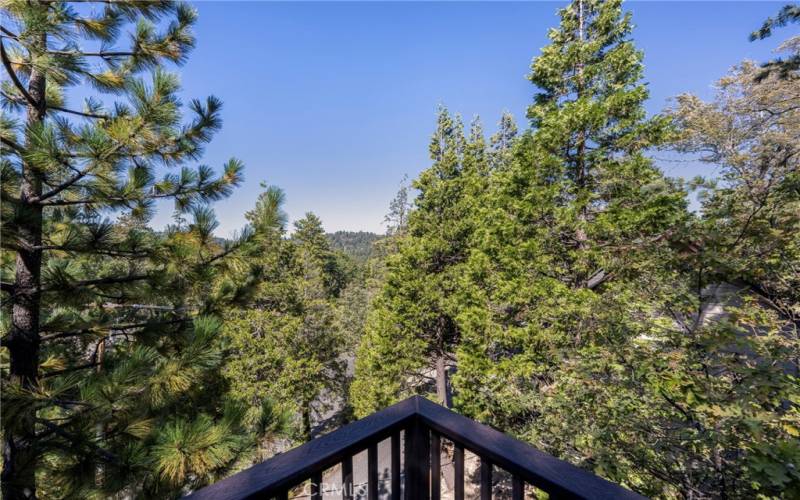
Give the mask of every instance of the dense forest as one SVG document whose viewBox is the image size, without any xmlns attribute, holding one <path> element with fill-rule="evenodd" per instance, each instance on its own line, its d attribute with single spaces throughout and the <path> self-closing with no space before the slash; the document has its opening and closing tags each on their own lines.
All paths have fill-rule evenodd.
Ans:
<svg viewBox="0 0 800 500">
<path fill-rule="evenodd" d="M 337 231 L 335 232 L 326 234 L 333 249 L 340 251 L 361 262 L 367 261 L 372 254 L 373 244 L 382 237 L 372 232 L 360 231 Z"/>
<path fill-rule="evenodd" d="M 771 19 L 753 19 L 752 40 L 777 46 L 782 56 L 769 61 L 743 61 L 717 80 L 713 100 L 680 94 L 658 115 L 645 112 L 648 92 L 630 15 L 618 0 L 571 0 L 528 73 L 534 95 L 524 125 L 503 113 L 493 134 L 441 106 L 429 146 L 431 164 L 409 184 L 404 183 L 388 208 L 386 234 L 324 230 L 324 214 L 309 214 L 289 224 L 283 189 L 267 184 L 234 238 L 219 239 L 213 203 L 234 193 L 246 167 L 235 158 L 216 169 L 202 164 L 203 149 L 221 126 L 221 101 L 214 97 L 181 103 L 177 69 L 193 48 L 196 11 L 188 4 L 157 0 L 104 2 L 90 13 L 69 1 L 4 0 L 1 52 L 5 74 L 0 91 L 2 238 L 2 498 L 175 498 L 416 393 L 638 492 L 656 498 L 797 498 L 800 491 L 800 36 L 789 32 L 800 23 L 800 6 L 787 4 Z M 716 166 L 714 178 L 669 178 L 653 158 L 661 150 Z M 164 229 L 151 225 L 159 199 L 175 202 L 172 223 Z M 77 88 L 92 95 L 81 103 L 72 97 Z"/>
</svg>

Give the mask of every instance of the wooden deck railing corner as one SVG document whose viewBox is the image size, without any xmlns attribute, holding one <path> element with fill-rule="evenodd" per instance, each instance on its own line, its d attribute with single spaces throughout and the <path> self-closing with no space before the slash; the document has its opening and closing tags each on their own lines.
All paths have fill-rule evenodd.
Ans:
<svg viewBox="0 0 800 500">
<path fill-rule="evenodd" d="M 389 439 L 390 450 L 389 461 L 390 487 L 386 493 L 393 500 L 439 500 L 441 493 L 441 463 L 443 439 L 452 443 L 454 476 L 453 499 L 463 500 L 465 493 L 465 450 L 470 451 L 479 457 L 480 500 L 492 499 L 493 468 L 498 467 L 511 474 L 511 496 L 513 500 L 523 500 L 526 483 L 549 493 L 551 498 L 606 499 L 643 499 L 640 495 L 536 449 L 527 444 L 458 414 L 419 396 L 414 396 L 385 409 L 197 491 L 184 498 L 192 500 L 228 500 L 276 498 L 285 500 L 292 489 L 309 481 L 308 496 L 313 500 L 322 500 L 324 472 L 338 465 L 341 479 L 338 485 L 342 499 L 352 499 L 355 495 L 353 457 L 363 451 L 367 452 L 367 479 L 363 489 L 367 500 L 377 500 L 379 496 L 379 443 Z"/>
</svg>

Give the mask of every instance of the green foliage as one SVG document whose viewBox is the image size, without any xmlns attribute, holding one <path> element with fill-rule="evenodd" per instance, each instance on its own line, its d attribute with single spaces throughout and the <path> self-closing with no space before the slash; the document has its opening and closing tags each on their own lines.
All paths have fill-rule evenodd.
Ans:
<svg viewBox="0 0 800 500">
<path fill-rule="evenodd" d="M 629 39 L 631 17 L 622 15 L 619 2 L 574 2 L 561 11 L 562 25 L 549 33 L 552 41 L 533 62 L 531 78 L 540 91 L 528 111 L 534 129 L 517 140 L 507 166 L 494 175 L 480 203 L 478 229 L 462 283 L 463 300 L 458 320 L 465 334 L 457 353 L 458 370 L 454 379 L 459 406 L 466 412 L 507 429 L 521 431 L 532 417 L 540 414 L 538 401 L 562 370 L 564 361 L 575 357 L 581 349 L 609 342 L 621 342 L 637 333 L 619 322 L 634 315 L 636 294 L 631 290 L 641 279 L 642 272 L 658 266 L 648 259 L 667 244 L 669 232 L 686 217 L 684 193 L 660 173 L 644 155 L 644 149 L 657 145 L 667 128 L 664 118 L 645 119 L 643 105 L 647 93 L 641 77 L 641 55 Z"/>
<path fill-rule="evenodd" d="M 527 112 L 533 128 L 517 137 L 505 116 L 489 150 L 476 132 L 467 140 L 457 122 L 442 112 L 431 148 L 434 164 L 413 183 L 419 191 L 406 231 L 389 239 L 382 287 L 370 306 L 365 334 L 358 351 L 351 395 L 357 414 L 366 414 L 411 393 L 431 393 L 438 359 L 445 358 L 451 370 L 455 406 L 459 411 L 528 440 L 537 447 L 653 497 L 768 498 L 798 495 L 798 306 L 799 218 L 797 85 L 778 74 L 758 78 L 760 69 L 747 63 L 719 82 L 719 97 L 711 104 L 683 95 L 668 115 L 648 118 L 643 107 L 648 94 L 642 80 L 641 54 L 630 41 L 631 21 L 617 1 L 575 0 L 561 12 L 561 26 L 549 32 L 552 43 L 533 61 L 531 79 L 539 91 Z M 718 182 L 694 181 L 703 209 L 698 215 L 687 212 L 684 185 L 663 175 L 647 157 L 648 149 L 672 146 L 719 166 Z"/>
<path fill-rule="evenodd" d="M 795 36 L 783 43 L 780 49 L 791 52 L 788 58 L 777 58 L 763 64 L 761 72 L 756 75 L 756 80 L 761 81 L 773 74 L 777 74 L 779 78 L 786 80 L 797 80 L 800 69 L 800 36 Z M 750 34 L 750 41 L 761 40 L 772 36 L 774 29 L 786 26 L 795 23 L 800 23 L 800 5 L 794 4 L 786 4 L 775 17 L 769 18 L 765 21 L 760 29 Z"/>
<path fill-rule="evenodd" d="M 241 180 L 243 165 L 233 158 L 218 170 L 194 164 L 220 125 L 220 101 L 214 97 L 181 105 L 178 77 L 167 70 L 167 64 L 184 62 L 195 41 L 191 31 L 197 15 L 189 5 L 165 1 L 108 3 L 94 12 L 66 2 L 9 1 L 4 3 L 3 63 L 9 78 L 2 83 L 2 216 L 3 344 L 2 391 L 4 447 L 3 496 L 7 498 L 103 498 L 123 494 L 133 497 L 173 497 L 215 479 L 230 468 L 257 435 L 226 402 L 218 371 L 222 361 L 219 314 L 228 303 L 246 301 L 261 270 L 241 260 L 240 250 L 254 238 L 250 228 L 223 244 L 212 235 L 218 224 L 208 203 L 227 197 Z M 147 228 L 156 200 L 174 200 L 176 222 L 159 234 Z M 93 95 L 81 103 L 73 101 L 73 87 L 93 88 Z"/>
<path fill-rule="evenodd" d="M 329 241 L 332 250 L 341 252 L 352 258 L 360 263 L 366 262 L 372 254 L 373 243 L 381 237 L 374 233 L 363 231 L 337 231 L 326 235 Z"/>
<path fill-rule="evenodd" d="M 473 122 L 469 137 L 465 137 L 460 119 L 441 108 L 429 149 L 433 165 L 422 173 L 412 186 L 418 191 L 407 225 L 397 224 L 389 243 L 394 249 L 386 258 L 384 284 L 373 302 L 367 321 L 365 335 L 356 356 L 356 378 L 351 390 L 351 398 L 357 414 L 362 416 L 412 393 L 429 393 L 435 385 L 438 399 L 448 405 L 450 389 L 448 379 L 454 346 L 460 341 L 460 332 L 455 321 L 458 305 L 455 299 L 459 284 L 460 270 L 468 256 L 468 241 L 475 229 L 475 199 L 485 189 L 489 170 L 489 149 L 485 143 L 479 122 Z M 405 204 L 406 192 L 402 189 L 392 208 L 393 219 L 398 220 L 406 216 L 398 215 Z"/>
<path fill-rule="evenodd" d="M 283 420 L 292 420 L 280 426 L 282 433 L 300 440 L 310 439 L 314 425 L 323 421 L 331 411 L 341 408 L 348 381 L 345 371 L 346 365 L 343 355 L 352 342 L 347 339 L 339 316 L 338 299 L 347 285 L 347 277 L 329 244 L 319 219 L 311 213 L 295 223 L 295 231 L 291 239 L 286 239 L 281 205 L 283 197 L 276 188 L 268 188 L 248 216 L 254 224 L 261 224 L 270 230 L 261 233 L 251 258 L 265 268 L 266 279 L 260 284 L 253 307 L 231 309 L 226 315 L 225 335 L 230 353 L 223 373 L 231 387 L 231 394 L 246 406 L 249 420 L 264 412 L 264 404 L 273 405 Z"/>
<path fill-rule="evenodd" d="M 800 496 L 800 124 L 796 36 L 780 46 L 792 55 L 760 66 L 744 62 L 719 81 L 712 102 L 683 94 L 666 114 L 647 117 L 641 53 L 631 40 L 632 20 L 617 0 L 574 0 L 560 11 L 561 22 L 533 64 L 529 78 L 538 90 L 527 112 L 532 127 L 520 134 L 508 112 L 487 142 L 477 118 L 466 131 L 459 117 L 441 108 L 429 149 L 432 164 L 409 187 L 403 182 L 386 218 L 387 236 L 341 231 L 327 235 L 318 216 L 308 213 L 288 236 L 283 191 L 265 184 L 242 232 L 226 241 L 215 236 L 218 223 L 209 204 L 227 196 L 241 180 L 243 165 L 233 158 L 218 170 L 193 164 L 220 125 L 220 101 L 213 97 L 182 106 L 178 78 L 166 67 L 184 62 L 195 41 L 190 30 L 197 17 L 188 5 L 166 1 L 110 2 L 93 12 L 64 2 L 5 1 L 1 59 L 9 78 L 1 84 L 0 159 L 2 319 L 3 498 L 173 498 L 269 456 L 291 441 L 304 441 L 352 417 L 362 416 L 412 394 L 424 394 L 616 482 L 658 498 L 789 498 Z M 718 167 L 718 178 L 682 183 L 664 176 L 647 155 L 668 146 Z M 174 222 L 161 233 L 148 228 L 156 200 L 174 200 Z M 797 20 L 797 6 L 788 5 L 751 37 L 762 39 Z M 76 107 L 71 95 L 73 86 L 91 86 L 95 94 Z M 700 212 L 687 211 L 687 188 L 697 190 Z"/>
</svg>

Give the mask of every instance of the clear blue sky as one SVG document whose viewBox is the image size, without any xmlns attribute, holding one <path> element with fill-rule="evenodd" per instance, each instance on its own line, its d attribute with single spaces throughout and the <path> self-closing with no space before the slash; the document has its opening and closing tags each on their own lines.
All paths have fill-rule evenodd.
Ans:
<svg viewBox="0 0 800 500">
<path fill-rule="evenodd" d="M 427 146 L 440 102 L 468 119 L 478 114 L 491 134 L 502 110 L 512 111 L 521 126 L 528 125 L 523 115 L 535 89 L 525 78 L 531 60 L 546 43 L 547 28 L 557 24 L 556 10 L 566 2 L 319 3 L 303 2 L 202 2 L 195 3 L 200 15 L 197 28 L 198 46 L 181 72 L 186 98 L 215 94 L 224 101 L 224 127 L 207 149 L 205 163 L 218 167 L 232 155 L 246 162 L 245 183 L 230 199 L 216 204 L 223 236 L 244 225 L 244 212 L 253 206 L 263 181 L 281 186 L 287 193 L 287 210 L 292 221 L 311 210 L 321 217 L 327 230 L 382 230 L 382 219 L 404 173 L 414 177 L 428 165 Z M 714 81 L 744 57 L 763 61 L 788 33 L 783 29 L 771 40 L 749 43 L 746 36 L 782 5 L 774 2 L 661 2 L 631 1 L 626 7 L 634 13 L 636 43 L 645 53 L 646 78 L 651 90 L 650 112 L 660 111 L 671 96 L 687 91 L 709 98 Z M 700 172 L 696 164 L 664 163 L 663 168 L 672 175 L 690 176 Z M 154 223 L 166 223 L 171 209 L 165 206 Z"/>
</svg>

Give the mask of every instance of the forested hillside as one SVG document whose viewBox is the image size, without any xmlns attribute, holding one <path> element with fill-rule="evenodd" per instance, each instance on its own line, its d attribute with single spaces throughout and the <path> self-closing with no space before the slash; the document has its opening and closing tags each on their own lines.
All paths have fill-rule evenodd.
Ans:
<svg viewBox="0 0 800 500">
<path fill-rule="evenodd" d="M 333 233 L 327 233 L 327 236 L 333 249 L 340 251 L 350 256 L 359 261 L 364 262 L 372 255 L 373 244 L 382 237 L 374 233 L 363 231 L 337 231 Z"/>
<path fill-rule="evenodd" d="M 69 2 L 3 1 L 2 58 L 5 74 L 0 91 L 2 238 L 2 498 L 175 498 L 417 393 L 626 487 L 655 498 L 800 498 L 800 67 L 799 6 L 789 4 L 769 20 L 753 19 L 752 39 L 781 48 L 771 61 L 743 61 L 715 81 L 712 99 L 680 94 L 659 114 L 645 112 L 649 96 L 632 17 L 618 0 L 571 0 L 559 10 L 560 22 L 530 66 L 531 99 L 524 124 L 503 113 L 487 134 L 479 117 L 468 122 L 441 105 L 428 146 L 430 164 L 387 205 L 387 234 L 325 230 L 325 214 L 307 213 L 290 226 L 284 190 L 266 183 L 236 237 L 222 239 L 212 205 L 236 192 L 246 167 L 236 158 L 215 169 L 202 164 L 204 149 L 221 126 L 222 101 L 214 97 L 182 102 L 178 74 L 195 44 L 196 11 L 186 3 L 115 0 L 88 11 Z M 714 166 L 714 178 L 670 178 L 655 159 L 659 150 Z M 171 201 L 172 223 L 154 229 L 158 201 Z"/>
</svg>

